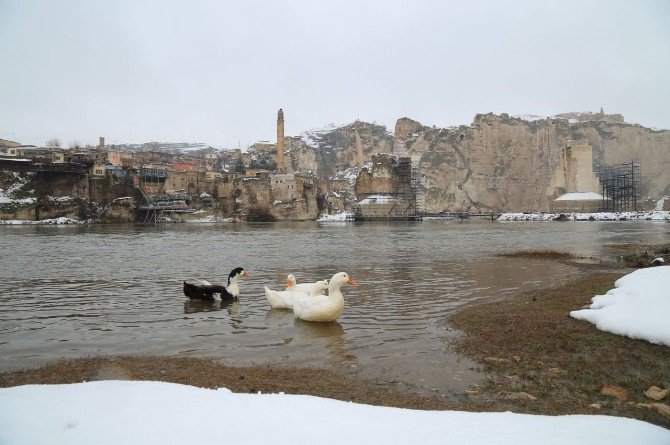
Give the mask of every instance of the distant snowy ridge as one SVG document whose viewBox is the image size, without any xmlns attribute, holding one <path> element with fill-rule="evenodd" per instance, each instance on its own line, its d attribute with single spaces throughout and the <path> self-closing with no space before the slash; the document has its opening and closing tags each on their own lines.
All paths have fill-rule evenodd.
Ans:
<svg viewBox="0 0 670 445">
<path fill-rule="evenodd" d="M 618 445 L 629 444 L 670 444 L 670 431 L 658 426 L 628 418 L 592 415 L 548 416 L 510 413 L 481 413 L 450 411 L 426 411 L 373 406 L 303 395 L 234 393 L 224 388 L 214 390 L 162 382 L 130 381 L 99 381 L 66 385 L 32 385 L 0 389 L 0 441 L 3 445 L 26 444 L 36 445 L 47 444 L 89 445 L 122 444 L 313 444 L 435 444 L 456 443 L 460 445 L 489 444 L 507 445 L 598 444 Z M 203 412 L 225 421 L 203 421 Z"/>
<path fill-rule="evenodd" d="M 607 221 L 630 220 L 650 220 L 657 221 L 670 220 L 670 211 L 655 211 L 635 212 L 623 212 L 615 213 L 607 212 L 585 213 L 503 213 L 496 221 Z"/>
<path fill-rule="evenodd" d="M 652 343 L 670 346 L 670 287 L 670 266 L 660 266 L 644 269 L 640 269 L 617 280 L 614 284 L 615 288 L 602 295 L 593 297 L 590 308 L 569 312 L 573 318 L 593 323 L 600 330 L 637 339 L 645 340 Z"/>
</svg>

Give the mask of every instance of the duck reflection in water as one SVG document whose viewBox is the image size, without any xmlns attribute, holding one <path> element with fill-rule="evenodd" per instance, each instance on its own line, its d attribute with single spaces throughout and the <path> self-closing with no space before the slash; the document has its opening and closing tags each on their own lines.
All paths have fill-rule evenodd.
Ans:
<svg viewBox="0 0 670 445">
<path fill-rule="evenodd" d="M 228 313 L 231 317 L 235 317 L 239 316 L 239 302 L 230 300 L 209 300 L 187 299 L 184 303 L 184 314 L 190 314 L 204 312 L 220 311 L 223 310 L 228 309 Z"/>
<path fill-rule="evenodd" d="M 273 308 L 268 310 L 266 314 L 266 321 L 268 326 L 277 327 L 284 327 L 293 326 L 294 320 L 294 316 L 292 311 L 288 311 L 283 309 L 277 309 Z"/>
<path fill-rule="evenodd" d="M 294 328 L 301 334 L 303 338 L 311 342 L 316 342 L 324 344 L 334 362 L 341 364 L 345 364 L 349 365 L 358 363 L 357 357 L 346 349 L 345 331 L 341 324 L 337 322 L 313 322 L 296 319 L 294 321 Z"/>
</svg>

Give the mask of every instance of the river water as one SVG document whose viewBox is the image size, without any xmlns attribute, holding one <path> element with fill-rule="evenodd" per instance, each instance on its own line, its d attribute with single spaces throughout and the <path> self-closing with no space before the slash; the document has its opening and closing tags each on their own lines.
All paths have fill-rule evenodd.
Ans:
<svg viewBox="0 0 670 445">
<path fill-rule="evenodd" d="M 599 258 L 608 256 L 607 243 L 669 241 L 670 224 L 647 222 L 516 223 L 427 221 L 383 223 L 189 224 L 158 226 L 0 226 L 0 289 L 0 371 L 32 366 L 62 358 L 115 354 L 180 355 L 215 358 L 230 364 L 268 363 L 341 368 L 349 372 L 418 389 L 446 394 L 462 390 L 482 377 L 470 370 L 474 364 L 453 355 L 448 342 L 455 334 L 445 325 L 446 316 L 465 305 L 563 281 L 579 272 L 575 266 L 553 262 L 494 257 L 498 253 L 529 249 L 554 249 Z M 288 273 L 293 273 L 300 283 L 327 278 L 340 271 L 347 271 L 360 285 L 343 287 L 347 307 L 338 323 L 323 324 L 294 321 L 291 311 L 269 310 L 262 287 L 281 289 Z M 192 277 L 224 282 L 231 268 L 242 266 L 255 277 L 241 282 L 241 300 L 233 303 L 187 301 L 182 292 L 181 281 Z"/>
</svg>

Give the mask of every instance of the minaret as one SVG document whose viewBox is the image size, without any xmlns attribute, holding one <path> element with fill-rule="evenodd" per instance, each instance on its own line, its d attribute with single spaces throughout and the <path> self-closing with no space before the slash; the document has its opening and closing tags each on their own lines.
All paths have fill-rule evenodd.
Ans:
<svg viewBox="0 0 670 445">
<path fill-rule="evenodd" d="M 277 123 L 277 142 L 276 147 L 277 151 L 276 156 L 276 172 L 285 172 L 284 159 L 284 117 L 283 110 L 280 108 L 278 112 Z"/>
</svg>

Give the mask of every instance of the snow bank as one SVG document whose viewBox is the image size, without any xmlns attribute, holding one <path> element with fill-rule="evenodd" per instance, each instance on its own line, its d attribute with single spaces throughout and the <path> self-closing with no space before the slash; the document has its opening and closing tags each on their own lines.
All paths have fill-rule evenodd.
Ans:
<svg viewBox="0 0 670 445">
<path fill-rule="evenodd" d="M 82 221 L 69 218 L 65 217 L 58 217 L 60 218 L 55 218 L 36 221 L 28 220 L 0 220 L 0 225 L 75 225 L 90 224 L 96 222 L 93 220 L 86 220 Z"/>
<path fill-rule="evenodd" d="M 657 221 L 670 220 L 670 211 L 650 211 L 646 212 L 620 212 L 616 213 L 608 212 L 582 213 L 503 213 L 496 221 L 553 221 L 557 220 L 568 221 L 605 221 L 628 220 L 655 220 Z"/>
<path fill-rule="evenodd" d="M 322 215 L 316 220 L 319 222 L 334 222 L 349 221 L 353 220 L 353 213 L 344 211 L 346 212 L 342 212 L 332 215 Z"/>
<path fill-rule="evenodd" d="M 619 279 L 615 283 L 615 288 L 609 291 L 604 295 L 593 297 L 590 308 L 571 312 L 571 316 L 577 319 L 591 322 L 600 330 L 633 338 L 646 340 L 652 343 L 670 346 L 670 283 L 670 266 L 661 266 L 644 269 L 640 269 Z"/>
<path fill-rule="evenodd" d="M 161 382 L 117 381 L 101 381 L 66 385 L 34 385 L 0 389 L 0 442 L 5 445 L 20 444 L 182 444 L 301 444 L 305 443 L 336 444 L 382 443 L 387 444 L 522 444 L 665 444 L 670 443 L 670 431 L 638 420 L 614 417 L 578 415 L 568 416 L 541 416 L 509 413 L 474 413 L 451 411 L 424 411 L 372 406 L 302 395 L 268 394 L 235 394 L 226 389 L 212 390 Z"/>
<path fill-rule="evenodd" d="M 224 223 L 231 222 L 234 220 L 231 218 L 227 218 L 219 217 L 211 215 L 209 215 L 202 218 L 196 219 L 185 220 L 184 222 L 191 223 Z"/>
<path fill-rule="evenodd" d="M 555 201 L 559 201 L 568 200 L 572 201 L 587 200 L 603 200 L 603 196 L 597 193 L 593 192 L 582 192 L 578 193 L 574 192 L 572 193 L 567 193 L 555 199 Z"/>
</svg>

